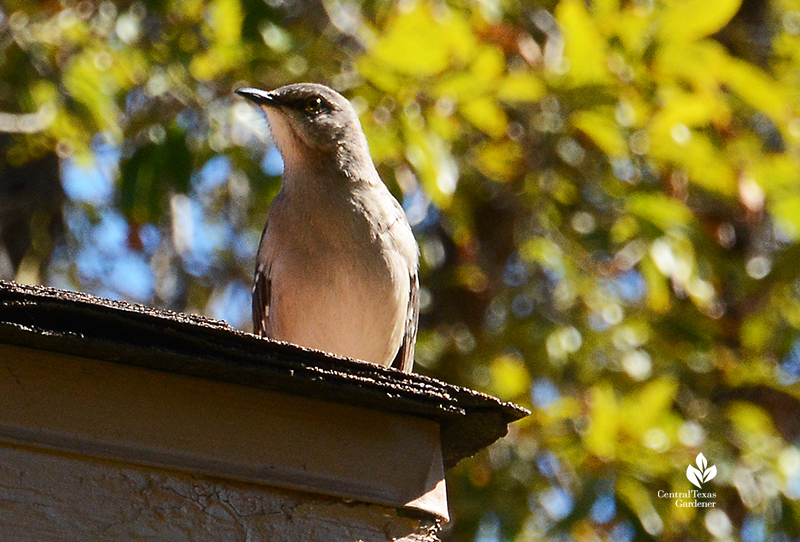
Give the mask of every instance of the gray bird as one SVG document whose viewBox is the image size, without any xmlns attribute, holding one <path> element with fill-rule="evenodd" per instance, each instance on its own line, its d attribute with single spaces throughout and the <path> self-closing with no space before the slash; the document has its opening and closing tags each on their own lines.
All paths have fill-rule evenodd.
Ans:
<svg viewBox="0 0 800 542">
<path fill-rule="evenodd" d="M 407 371 L 412 370 L 418 319 L 418 247 L 403 209 L 382 182 L 374 166 L 358 116 L 347 99 L 324 85 L 303 83 L 285 86 L 269 92 L 246 87 L 235 92 L 257 104 L 266 114 L 274 141 L 284 161 L 282 186 L 271 205 L 257 256 L 252 305 L 254 333 L 271 338 Z"/>
</svg>

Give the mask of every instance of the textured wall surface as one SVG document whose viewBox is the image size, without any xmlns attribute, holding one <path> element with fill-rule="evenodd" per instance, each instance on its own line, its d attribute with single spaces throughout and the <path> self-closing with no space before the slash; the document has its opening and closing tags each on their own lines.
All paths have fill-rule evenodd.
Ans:
<svg viewBox="0 0 800 542">
<path fill-rule="evenodd" d="M 394 509 L 239 482 L 166 470 L 148 468 L 4 443 L 0 443 L 0 538 L 5 542 L 28 541 L 44 542 L 57 541 L 221 541 L 274 542 L 357 541 L 370 542 L 396 541 L 434 542 L 437 526 L 434 522 L 399 516 Z"/>
</svg>

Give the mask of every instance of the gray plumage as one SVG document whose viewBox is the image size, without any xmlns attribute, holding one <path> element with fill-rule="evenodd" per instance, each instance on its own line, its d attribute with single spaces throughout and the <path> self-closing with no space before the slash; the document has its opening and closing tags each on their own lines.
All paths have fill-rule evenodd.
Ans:
<svg viewBox="0 0 800 542">
<path fill-rule="evenodd" d="M 242 88 L 236 92 L 260 106 L 267 116 L 273 138 L 284 160 L 282 187 L 271 205 L 258 253 L 253 292 L 253 333 L 279 340 L 400 369 L 408 373 L 412 370 L 418 318 L 418 248 L 403 210 L 381 180 L 375 168 L 358 117 L 348 100 L 328 87 L 316 84 L 296 84 L 269 91 Z"/>
</svg>

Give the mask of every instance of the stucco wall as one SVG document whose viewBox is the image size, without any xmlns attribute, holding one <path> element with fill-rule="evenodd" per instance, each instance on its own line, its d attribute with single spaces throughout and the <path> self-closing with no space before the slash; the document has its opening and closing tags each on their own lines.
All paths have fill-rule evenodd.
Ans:
<svg viewBox="0 0 800 542">
<path fill-rule="evenodd" d="M 398 516 L 394 509 L 239 482 L 133 465 L 0 442 L 0 539 L 6 542 L 27 541 L 184 541 L 311 542 L 364 541 L 435 541 L 436 523 Z"/>
</svg>

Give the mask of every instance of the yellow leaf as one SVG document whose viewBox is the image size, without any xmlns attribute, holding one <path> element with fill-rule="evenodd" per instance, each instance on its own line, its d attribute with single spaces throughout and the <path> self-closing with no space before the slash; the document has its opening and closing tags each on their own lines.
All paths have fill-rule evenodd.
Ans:
<svg viewBox="0 0 800 542">
<path fill-rule="evenodd" d="M 575 128 L 586 134 L 607 156 L 616 157 L 626 155 L 627 147 L 625 140 L 620 131 L 617 123 L 613 117 L 613 111 L 609 111 L 609 114 L 604 114 L 598 111 L 579 111 L 572 116 L 572 123 Z"/>
<path fill-rule="evenodd" d="M 630 196 L 626 203 L 628 211 L 634 215 L 646 220 L 664 231 L 687 226 L 694 218 L 690 209 L 682 202 L 669 197 L 659 192 L 652 193 L 637 193 Z"/>
<path fill-rule="evenodd" d="M 645 15 L 646 11 L 638 9 L 627 9 L 623 11 L 615 14 L 608 21 L 613 22 L 614 33 L 628 51 L 640 56 L 652 39 L 652 18 Z"/>
<path fill-rule="evenodd" d="M 505 69 L 505 58 L 501 48 L 494 46 L 484 46 L 479 51 L 470 67 L 474 79 L 479 80 L 493 82 L 497 81 L 501 76 Z"/>
<path fill-rule="evenodd" d="M 564 56 L 569 62 L 569 78 L 575 86 L 609 82 L 611 78 L 607 65 L 607 43 L 605 38 L 599 31 L 587 10 L 583 0 L 563 0 L 556 8 L 555 15 L 563 31 L 565 43 Z"/>
<path fill-rule="evenodd" d="M 403 134 L 407 159 L 414 169 L 418 176 L 427 196 L 438 206 L 442 208 L 449 207 L 452 195 L 456 187 L 457 181 L 457 168 L 447 146 L 435 133 L 420 128 L 404 116 Z"/>
<path fill-rule="evenodd" d="M 209 7 L 209 20 L 213 33 L 214 37 L 219 44 L 224 45 L 238 45 L 241 35 L 241 31 L 243 20 L 243 14 L 239 0 L 213 0 Z"/>
<path fill-rule="evenodd" d="M 385 70 L 382 65 L 373 58 L 368 56 L 361 56 L 358 61 L 358 70 L 360 74 L 377 88 L 383 92 L 391 95 L 396 94 L 402 85 L 401 80 L 396 73 Z"/>
<path fill-rule="evenodd" d="M 205 5 L 203 0 L 180 0 L 176 1 L 170 2 L 170 16 L 176 19 L 181 18 L 194 22 L 202 20 L 204 16 L 204 9 Z"/>
<path fill-rule="evenodd" d="M 725 104 L 708 95 L 680 95 L 676 98 L 668 99 L 665 107 L 652 121 L 648 131 L 651 143 L 649 152 L 652 156 L 682 167 L 688 173 L 690 182 L 707 190 L 728 197 L 734 197 L 738 192 L 737 176 L 731 164 L 704 132 L 688 129 L 694 126 L 704 126 L 716 119 L 723 113 L 716 108 L 725 109 Z"/>
<path fill-rule="evenodd" d="M 602 17 L 617 16 L 620 6 L 620 0 L 593 0 L 592 4 L 593 10 L 596 16 L 602 18 Z"/>
<path fill-rule="evenodd" d="M 504 111 L 495 100 L 489 97 L 481 97 L 465 103 L 459 108 L 460 112 L 470 123 L 490 136 L 494 138 L 498 138 L 502 136 L 507 132 L 508 126 L 508 120 Z"/>
<path fill-rule="evenodd" d="M 788 104 L 792 103 L 789 92 L 767 74 L 752 64 L 731 58 L 728 62 L 723 65 L 721 75 L 733 91 L 753 107 L 765 113 L 775 121 L 780 122 L 787 119 L 789 112 Z"/>
<path fill-rule="evenodd" d="M 536 262 L 546 269 L 558 274 L 563 273 L 564 263 L 563 255 L 560 246 L 550 239 L 543 237 L 536 237 L 526 241 L 521 248 L 520 253 L 526 261 Z"/>
<path fill-rule="evenodd" d="M 591 389 L 591 409 L 590 418 L 591 422 L 589 431 L 584 436 L 585 445 L 590 452 L 601 458 L 609 460 L 614 459 L 616 455 L 616 448 L 620 417 L 620 409 L 617 403 L 612 386 L 604 382 Z"/>
<path fill-rule="evenodd" d="M 640 437 L 648 430 L 659 424 L 662 420 L 671 410 L 674 399 L 678 389 L 678 382 L 672 377 L 661 377 L 647 384 L 633 395 L 627 398 L 624 404 L 625 414 L 625 424 L 635 435 Z"/>
<path fill-rule="evenodd" d="M 652 498 L 653 492 L 638 480 L 629 476 L 621 476 L 616 484 L 617 493 L 626 506 L 635 511 L 644 529 L 650 534 L 655 535 L 659 533 L 663 528 L 663 521 L 658 514 L 652 502 Z"/>
<path fill-rule="evenodd" d="M 487 93 L 492 89 L 491 85 L 488 81 L 475 80 L 472 72 L 460 71 L 459 72 L 444 74 L 434 87 L 433 95 L 440 97 L 444 97 L 458 101 L 465 101 Z"/>
<path fill-rule="evenodd" d="M 370 153 L 376 163 L 385 162 L 391 160 L 395 160 L 402 156 L 401 148 L 401 144 L 395 130 L 376 125 L 371 119 L 362 119 L 362 125 L 363 129 L 369 143 Z"/>
<path fill-rule="evenodd" d="M 691 83 L 694 88 L 711 89 L 718 85 L 718 79 L 715 74 L 719 63 L 726 61 L 726 56 L 716 43 L 709 40 L 703 40 L 699 42 L 672 41 L 664 43 L 655 50 L 654 74 L 666 84 L 676 84 L 682 79 Z M 667 86 L 664 90 L 671 91 Z"/>
<path fill-rule="evenodd" d="M 460 133 L 461 124 L 455 116 L 441 113 L 435 108 L 428 112 L 426 119 L 428 126 L 442 139 L 450 141 L 458 138 Z"/>
<path fill-rule="evenodd" d="M 663 42 L 686 42 L 700 39 L 715 33 L 723 28 L 737 12 L 742 0 L 674 0 L 666 2 L 661 16 L 659 31 Z"/>
<path fill-rule="evenodd" d="M 240 62 L 243 56 L 242 48 L 238 46 L 222 45 L 217 45 L 200 55 L 194 56 L 189 66 L 189 70 L 192 76 L 196 79 L 204 81 L 209 81 L 215 78 L 222 73 L 236 68 Z"/>
<path fill-rule="evenodd" d="M 518 357 L 507 355 L 503 355 L 492 360 L 491 364 L 492 384 L 494 393 L 502 399 L 509 400 L 516 398 L 527 392 L 530 387 L 531 382 L 531 378 L 527 368 L 522 360 Z"/>
<path fill-rule="evenodd" d="M 792 192 L 800 190 L 800 161 L 790 153 L 763 156 L 750 171 L 751 176 L 765 191 L 770 196 L 781 197 L 786 190 Z"/>
<path fill-rule="evenodd" d="M 739 333 L 742 344 L 745 348 L 760 352 L 773 340 L 773 331 L 772 326 L 760 313 L 746 317 L 743 321 L 740 327 Z"/>
<path fill-rule="evenodd" d="M 458 284 L 465 287 L 470 290 L 476 292 L 484 291 L 488 285 L 488 278 L 482 269 L 476 264 L 470 264 L 472 263 L 458 266 L 455 276 Z"/>
<path fill-rule="evenodd" d="M 775 438 L 777 435 L 773 421 L 768 412 L 759 406 L 754 404 L 742 401 L 735 401 L 730 404 L 727 409 L 727 413 L 736 432 L 743 436 L 749 440 L 758 441 L 760 440 L 759 447 L 763 449 L 770 443 L 765 440 L 771 437 Z"/>
<path fill-rule="evenodd" d="M 540 79 L 532 73 L 519 71 L 508 73 L 499 84 L 497 95 L 499 100 L 507 102 L 535 102 L 542 98 L 546 92 L 546 88 Z"/>
<path fill-rule="evenodd" d="M 778 224 L 782 228 L 782 232 L 793 240 L 800 238 L 800 196 L 794 195 L 795 196 L 783 197 L 770 204 L 770 209 Z"/>
<path fill-rule="evenodd" d="M 477 54 L 468 71 L 459 71 L 452 74 L 446 74 L 435 86 L 434 95 L 443 96 L 460 101 L 471 100 L 488 93 L 497 87 L 505 68 L 505 59 L 501 50 L 496 47 L 482 47 Z"/>
<path fill-rule="evenodd" d="M 640 267 L 647 286 L 647 301 L 650 308 L 657 314 L 664 314 L 670 309 L 671 301 L 670 288 L 666 278 L 658 269 L 649 255 L 641 260 Z"/>
<path fill-rule="evenodd" d="M 672 156 L 673 160 L 684 167 L 688 173 L 690 182 L 711 192 L 728 197 L 736 197 L 738 193 L 738 185 L 736 172 L 720 153 L 710 140 L 705 134 L 694 133 L 687 144 L 682 146 L 675 144 L 669 146 L 670 150 L 674 152 Z"/>
<path fill-rule="evenodd" d="M 98 68 L 95 62 L 95 56 L 99 52 L 87 50 L 73 56 L 69 61 L 62 75 L 62 81 L 66 89 L 73 98 L 84 105 L 92 113 L 92 119 L 100 130 L 106 130 L 117 135 L 121 133 L 118 121 L 120 113 L 114 97 L 120 89 L 116 82 L 103 71 Z"/>
<path fill-rule="evenodd" d="M 429 2 L 419 1 L 409 10 L 398 10 L 386 26 L 385 32 L 374 46 L 367 57 L 386 70 L 417 77 L 429 77 L 442 72 L 454 64 L 463 64 L 473 56 L 477 45 L 477 41 L 467 19 L 457 10 L 448 10 L 443 14 L 441 9 L 434 13 L 434 9 Z"/>
<path fill-rule="evenodd" d="M 37 109 L 42 106 L 47 105 L 53 106 L 58 101 L 59 93 L 57 86 L 53 83 L 44 79 L 40 79 L 31 83 L 29 92 Z"/>
<path fill-rule="evenodd" d="M 675 89 L 668 88 L 663 90 L 662 100 L 665 104 L 652 119 L 649 129 L 649 134 L 654 145 L 658 146 L 673 140 L 673 130 L 676 125 L 681 124 L 687 127 L 704 127 L 713 122 L 727 118 L 729 110 L 721 95 L 707 92 L 688 93 Z"/>
<path fill-rule="evenodd" d="M 612 226 L 610 232 L 611 238 L 614 243 L 624 243 L 634 238 L 639 232 L 639 222 L 633 217 L 629 215 L 625 215 L 618 219 Z"/>
<path fill-rule="evenodd" d="M 476 157 L 476 166 L 483 174 L 492 179 L 498 181 L 506 181 L 511 179 L 519 173 L 522 157 L 522 150 L 519 144 L 514 141 L 502 141 L 498 142 L 490 142 L 483 145 L 478 149 Z"/>
</svg>

